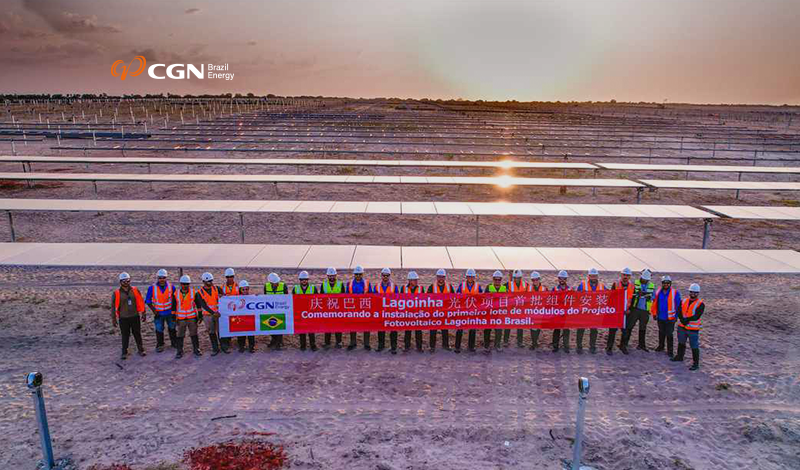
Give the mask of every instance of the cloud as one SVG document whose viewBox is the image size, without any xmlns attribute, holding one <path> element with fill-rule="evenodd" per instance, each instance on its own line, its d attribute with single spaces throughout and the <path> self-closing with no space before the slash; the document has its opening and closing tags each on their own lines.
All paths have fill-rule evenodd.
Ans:
<svg viewBox="0 0 800 470">
<path fill-rule="evenodd" d="M 253 46 L 257 45 L 257 42 L 253 40 L 247 42 L 247 46 Z"/>
<path fill-rule="evenodd" d="M 96 15 L 86 15 L 64 10 L 62 4 L 57 0 L 23 0 L 22 4 L 24 9 L 35 14 L 41 18 L 55 31 L 66 35 L 98 33 L 118 33 L 122 31 L 118 27 L 101 23 Z"/>
<path fill-rule="evenodd" d="M 201 9 L 199 8 L 190 8 L 185 10 L 185 14 L 193 14 L 201 12 Z"/>
</svg>

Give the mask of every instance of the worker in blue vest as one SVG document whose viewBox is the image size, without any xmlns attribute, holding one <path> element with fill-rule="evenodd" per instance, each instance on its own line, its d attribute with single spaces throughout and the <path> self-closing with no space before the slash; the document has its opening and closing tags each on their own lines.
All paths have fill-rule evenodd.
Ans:
<svg viewBox="0 0 800 470">
<path fill-rule="evenodd" d="M 353 271 L 353 279 L 345 285 L 345 292 L 349 294 L 369 294 L 374 293 L 374 289 L 369 281 L 364 279 L 364 268 L 360 266 L 356 266 Z M 348 352 L 354 350 L 357 346 L 357 332 L 350 332 L 350 343 L 347 348 Z M 370 331 L 366 331 L 362 333 L 364 348 L 367 351 L 371 350 L 370 339 Z"/>
<path fill-rule="evenodd" d="M 326 272 L 327 277 L 321 284 L 319 290 L 321 294 L 338 294 L 345 293 L 345 288 L 343 283 L 337 279 L 337 270 L 333 267 L 329 267 Z M 335 332 L 335 348 L 340 349 L 342 346 L 342 332 Z M 331 344 L 331 333 L 324 333 L 324 340 L 323 349 L 329 349 Z"/>
<path fill-rule="evenodd" d="M 556 353 L 559 351 L 559 343 L 563 341 L 563 350 L 565 354 L 570 352 L 569 342 L 570 330 L 568 329 L 554 329 L 553 332 L 552 344 L 553 352 Z M 568 284 L 568 272 L 565 270 L 560 270 L 557 276 L 557 283 L 552 290 L 554 292 L 562 292 L 571 290 Z"/>
<path fill-rule="evenodd" d="M 456 292 L 460 294 L 468 294 L 475 295 L 483 292 L 482 288 L 477 282 L 476 270 L 470 268 L 466 270 L 465 276 L 465 280 L 458 285 Z M 477 329 L 468 329 L 468 352 L 475 352 Z M 455 340 L 455 352 L 460 354 L 461 348 L 461 344 L 463 336 L 463 330 L 459 329 L 456 333 Z"/>
<path fill-rule="evenodd" d="M 662 287 L 656 291 L 651 308 L 652 317 L 657 320 L 659 333 L 659 344 L 655 351 L 660 352 L 664 351 L 665 341 L 667 348 L 667 354 L 671 359 L 673 356 L 673 335 L 676 321 L 680 312 L 681 304 L 681 296 L 677 289 L 672 288 L 672 282 L 669 275 L 662 276 Z"/>
<path fill-rule="evenodd" d="M 381 282 L 372 287 L 374 294 L 387 295 L 399 294 L 399 289 L 391 280 L 391 268 L 386 267 L 381 270 Z M 380 331 L 377 333 L 378 339 L 378 346 L 376 350 L 378 352 L 385 350 L 385 343 L 386 331 Z M 390 331 L 390 348 L 392 354 L 396 354 L 397 346 L 397 331 Z"/>
<path fill-rule="evenodd" d="M 677 330 L 678 342 L 678 351 L 676 356 L 671 360 L 677 362 L 683 362 L 686 346 L 686 341 L 689 340 L 690 345 L 692 352 L 693 364 L 690 368 L 691 372 L 699 369 L 700 354 L 699 343 L 699 336 L 702 326 L 702 322 L 701 318 L 704 314 L 705 306 L 704 301 L 699 297 L 700 291 L 700 286 L 696 283 L 692 283 L 689 289 L 689 298 L 684 300 L 678 313 L 678 319 L 679 321 Z"/>
<path fill-rule="evenodd" d="M 599 281 L 599 271 L 595 268 L 591 268 L 588 272 L 587 279 L 577 286 L 577 292 L 602 291 L 606 290 L 605 285 Z M 576 337 L 576 349 L 578 354 L 582 354 L 583 350 L 583 337 L 586 330 L 582 328 L 577 330 Z M 596 343 L 598 335 L 598 329 L 594 328 L 590 328 L 590 354 L 596 354 Z"/>
</svg>

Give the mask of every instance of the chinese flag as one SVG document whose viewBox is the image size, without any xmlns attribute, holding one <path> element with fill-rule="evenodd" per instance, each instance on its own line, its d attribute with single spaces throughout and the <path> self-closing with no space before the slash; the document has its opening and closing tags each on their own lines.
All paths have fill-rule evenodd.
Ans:
<svg viewBox="0 0 800 470">
<path fill-rule="evenodd" d="M 233 315 L 229 317 L 229 331 L 233 333 L 253 332 L 256 328 L 256 323 L 254 315 Z"/>
</svg>

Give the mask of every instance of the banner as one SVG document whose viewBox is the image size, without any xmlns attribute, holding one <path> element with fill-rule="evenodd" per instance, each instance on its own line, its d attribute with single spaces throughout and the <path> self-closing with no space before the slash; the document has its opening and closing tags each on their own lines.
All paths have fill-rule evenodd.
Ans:
<svg viewBox="0 0 800 470">
<path fill-rule="evenodd" d="M 535 292 L 480 294 L 359 294 L 267 295 L 224 297 L 221 301 L 220 335 L 225 336 L 378 331 L 430 330 L 435 329 L 541 329 L 620 328 L 624 327 L 623 290 L 608 290 L 593 292 Z"/>
</svg>

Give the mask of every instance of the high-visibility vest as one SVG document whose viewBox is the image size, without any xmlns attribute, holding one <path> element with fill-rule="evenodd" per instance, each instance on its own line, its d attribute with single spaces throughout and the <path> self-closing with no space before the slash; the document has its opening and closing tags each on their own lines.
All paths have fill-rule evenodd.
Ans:
<svg viewBox="0 0 800 470">
<path fill-rule="evenodd" d="M 370 293 L 371 289 L 372 290 L 370 282 L 366 280 L 363 280 L 364 286 L 364 294 Z M 348 282 L 348 289 L 349 293 L 353 294 L 354 293 L 355 283 L 355 279 L 350 279 L 352 280 Z M 339 293 L 337 292 L 331 292 L 334 293 Z"/>
<path fill-rule="evenodd" d="M 204 287 L 199 289 L 199 293 L 210 309 L 215 312 L 218 312 L 219 308 L 219 292 L 216 286 L 212 286 L 211 294 L 209 294 Z"/>
<path fill-rule="evenodd" d="M 418 285 L 412 289 L 412 288 L 407 285 L 403 286 L 402 285 L 401 292 L 404 293 L 422 293 L 423 291 L 422 286 Z"/>
<path fill-rule="evenodd" d="M 644 288 L 642 287 L 641 280 L 635 280 L 634 284 L 636 291 L 641 292 L 645 290 L 647 291 L 654 292 L 655 288 L 655 284 L 648 281 Z M 646 303 L 646 310 L 651 311 L 653 300 L 652 296 Z"/>
<path fill-rule="evenodd" d="M 305 292 L 300 284 L 294 285 L 293 289 L 293 293 L 296 294 L 315 294 L 316 292 L 315 286 L 309 283 L 306 291 Z"/>
<path fill-rule="evenodd" d="M 322 283 L 322 290 L 324 294 L 338 294 L 343 292 L 344 284 L 340 281 L 338 279 L 332 287 L 327 279 Z"/>
<path fill-rule="evenodd" d="M 132 286 L 130 289 L 133 293 L 137 311 L 140 314 L 145 312 L 144 300 L 141 294 L 137 288 Z M 114 301 L 116 317 L 119 318 L 120 304 L 121 295 L 120 293 L 120 289 L 116 289 L 114 293 Z"/>
<path fill-rule="evenodd" d="M 390 281 L 388 285 L 384 288 L 382 283 L 377 284 L 375 288 L 375 292 L 378 294 L 391 294 L 395 293 L 395 287 L 394 283 Z"/>
<path fill-rule="evenodd" d="M 499 289 L 495 287 L 496 286 L 492 283 L 487 286 L 484 290 L 485 292 L 492 293 L 502 293 L 507 292 L 507 288 L 505 285 L 501 285 Z"/>
<path fill-rule="evenodd" d="M 461 282 L 460 287 L 461 293 L 464 294 L 468 293 L 471 294 L 475 294 L 480 293 L 479 286 L 477 282 L 473 282 L 472 287 L 470 288 L 465 280 Z"/>
<path fill-rule="evenodd" d="M 590 284 L 588 279 L 585 279 L 587 280 L 582 281 L 582 290 L 588 292 L 593 291 Z M 601 291 L 606 290 L 604 285 L 600 282 L 598 280 L 596 292 L 597 291 Z"/>
<path fill-rule="evenodd" d="M 152 306 L 157 311 L 164 311 L 171 310 L 172 306 L 172 295 L 173 287 L 167 280 L 163 293 L 157 283 L 152 285 L 153 292 L 152 299 Z"/>
<path fill-rule="evenodd" d="M 677 292 L 677 290 L 670 288 L 669 294 L 667 299 L 668 301 L 668 311 L 667 313 L 669 322 L 675 320 L 676 316 L 675 304 Z M 654 294 L 654 301 L 651 307 L 651 315 L 658 315 L 658 304 L 657 300 L 662 290 L 660 287 Z"/>
<path fill-rule="evenodd" d="M 432 292 L 435 293 L 452 293 L 452 291 L 450 285 L 446 283 L 444 289 L 440 288 L 438 283 L 434 283 L 432 286 Z"/>
<path fill-rule="evenodd" d="M 701 305 L 703 305 L 703 300 L 699 298 L 692 302 L 689 298 L 682 300 L 682 313 L 684 318 L 688 318 L 694 316 L 697 308 Z M 681 324 L 678 325 L 688 330 L 697 331 L 701 330 L 702 324 L 702 319 L 698 319 L 689 322 L 685 325 Z"/>
<path fill-rule="evenodd" d="M 285 286 L 284 282 L 280 281 L 282 282 L 279 282 L 277 287 L 274 291 L 270 282 L 265 283 L 265 294 L 267 295 L 271 295 L 284 294 Z"/>
<path fill-rule="evenodd" d="M 546 289 L 543 284 L 540 283 L 538 288 L 535 287 L 531 284 L 528 285 L 528 291 L 531 292 L 542 292 L 546 291 Z"/>
<path fill-rule="evenodd" d="M 189 286 L 189 290 L 184 294 L 180 289 L 176 289 L 175 293 L 176 301 L 176 310 L 175 312 L 177 320 L 187 320 L 196 318 L 197 312 L 194 301 L 195 297 L 195 292 L 193 288 Z"/>
<path fill-rule="evenodd" d="M 513 280 L 508 283 L 508 291 L 511 292 L 524 292 L 528 291 L 528 286 L 524 281 L 520 281 L 520 285 L 518 287 L 516 284 Z"/>
<path fill-rule="evenodd" d="M 224 288 L 224 295 L 229 296 L 239 295 L 239 290 L 238 285 L 234 284 L 230 286 L 226 283 L 223 288 Z"/>
<path fill-rule="evenodd" d="M 630 303 L 633 297 L 635 289 L 632 283 L 628 282 L 628 286 L 624 288 L 626 292 L 624 296 L 624 310 L 627 311 Z M 616 287 L 618 290 L 623 288 L 621 280 L 617 282 Z"/>
</svg>

